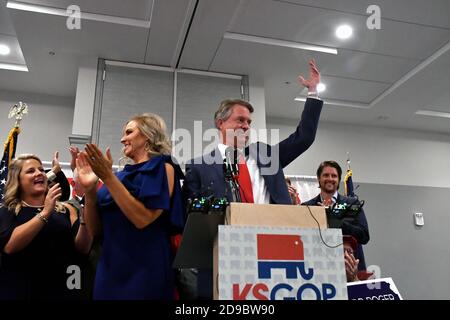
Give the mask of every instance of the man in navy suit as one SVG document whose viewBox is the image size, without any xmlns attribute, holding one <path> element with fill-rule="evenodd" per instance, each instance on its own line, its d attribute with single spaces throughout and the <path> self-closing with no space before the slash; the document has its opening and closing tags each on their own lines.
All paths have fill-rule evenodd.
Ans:
<svg viewBox="0 0 450 320">
<path fill-rule="evenodd" d="M 342 170 L 338 163 L 334 161 L 324 161 L 319 166 L 317 170 L 317 177 L 319 184 L 320 194 L 314 198 L 306 202 L 302 203 L 302 205 L 316 206 L 330 206 L 336 203 L 341 204 L 347 203 L 348 204 L 354 203 L 356 199 L 344 196 L 337 192 L 342 174 Z M 355 253 L 355 257 L 359 259 L 358 270 L 365 270 L 366 268 L 364 256 L 361 244 L 366 244 L 370 239 L 367 220 L 363 209 L 361 207 L 356 223 L 351 223 L 347 221 L 343 220 L 341 226 L 343 235 L 353 236 L 359 244 Z"/>
<path fill-rule="evenodd" d="M 295 132 L 287 138 L 274 146 L 259 142 L 248 145 L 249 131 L 251 124 L 251 114 L 254 110 L 252 105 L 246 101 L 237 99 L 223 101 L 215 114 L 215 124 L 220 134 L 221 143 L 209 154 L 205 154 L 200 158 L 191 160 L 186 166 L 186 176 L 184 184 L 185 195 L 189 198 L 205 195 L 213 195 L 218 198 L 227 197 L 228 201 L 233 201 L 233 196 L 225 181 L 223 163 L 223 159 L 227 158 L 224 151 L 229 147 L 239 150 L 245 159 L 251 185 L 250 198 L 242 202 L 285 204 L 292 204 L 284 178 L 283 168 L 293 161 L 310 147 L 314 141 L 317 129 L 323 101 L 318 98 L 317 91 L 317 86 L 320 81 L 320 74 L 313 59 L 309 62 L 310 70 L 309 79 L 305 79 L 300 75 L 298 79 L 301 84 L 308 88 L 308 97 L 298 125 Z"/>
<path fill-rule="evenodd" d="M 293 161 L 310 147 L 314 141 L 317 129 L 323 101 L 318 98 L 317 87 L 320 81 L 320 73 L 316 66 L 315 61 L 311 60 L 309 64 L 310 74 L 308 80 L 299 75 L 298 80 L 304 86 L 308 88 L 308 97 L 297 128 L 288 138 L 273 146 L 259 142 L 248 145 L 253 107 L 249 102 L 237 99 L 223 100 L 215 114 L 215 126 L 219 130 L 221 142 L 211 153 L 192 160 L 186 166 L 186 173 L 183 188 L 185 196 L 189 198 L 212 195 L 217 198 L 225 197 L 230 201 L 236 201 L 236 192 L 232 193 L 232 188 L 225 180 L 224 167 L 223 162 L 226 157 L 226 149 L 238 150 L 240 156 L 236 160 L 239 164 L 239 198 L 244 202 L 259 203 L 292 204 L 284 178 L 283 168 Z M 212 298 L 212 270 L 200 270 L 198 276 L 198 298 Z"/>
</svg>

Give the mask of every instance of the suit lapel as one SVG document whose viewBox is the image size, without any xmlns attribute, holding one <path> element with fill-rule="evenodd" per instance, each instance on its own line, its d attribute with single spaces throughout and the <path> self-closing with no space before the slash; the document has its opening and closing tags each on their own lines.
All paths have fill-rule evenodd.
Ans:
<svg viewBox="0 0 450 320">
<path fill-rule="evenodd" d="M 321 197 L 319 192 L 319 196 L 318 194 L 314 199 L 314 201 L 316 205 L 320 203 L 321 203 Z"/>
<path fill-rule="evenodd" d="M 223 181 L 224 180 L 223 169 L 223 159 L 221 159 L 221 155 L 219 150 L 220 149 L 216 148 L 209 154 L 209 159 L 207 159 L 208 163 L 212 164 L 214 169 L 214 172 L 216 176 L 219 181 Z"/>
<path fill-rule="evenodd" d="M 214 184 L 213 189 L 215 189 L 217 194 L 222 194 L 223 196 L 227 195 L 226 196 L 229 201 L 233 198 L 231 192 L 227 186 L 224 177 L 223 160 L 221 156 L 220 150 L 216 147 L 208 156 L 207 163 L 211 165 L 213 169 L 214 175 L 212 182 Z"/>
</svg>

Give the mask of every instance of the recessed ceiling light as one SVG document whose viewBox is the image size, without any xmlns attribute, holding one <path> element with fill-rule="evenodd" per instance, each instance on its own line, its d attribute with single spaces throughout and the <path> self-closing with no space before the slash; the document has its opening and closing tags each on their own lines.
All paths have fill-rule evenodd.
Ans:
<svg viewBox="0 0 450 320">
<path fill-rule="evenodd" d="M 353 33 L 353 29 L 351 26 L 347 25 L 340 25 L 336 30 L 335 35 L 340 39 L 345 40 L 351 37 Z"/>
<path fill-rule="evenodd" d="M 11 50 L 10 50 L 9 46 L 2 44 L 0 44 L 0 54 L 3 55 L 7 55 L 9 54 Z"/>
<path fill-rule="evenodd" d="M 320 83 L 317 85 L 317 89 L 318 93 L 320 93 L 326 90 L 326 85 L 322 83 Z"/>
</svg>

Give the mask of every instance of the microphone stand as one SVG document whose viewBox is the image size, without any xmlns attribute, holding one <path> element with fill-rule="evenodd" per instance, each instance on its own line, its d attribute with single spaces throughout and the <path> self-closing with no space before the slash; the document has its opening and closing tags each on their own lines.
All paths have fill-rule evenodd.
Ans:
<svg viewBox="0 0 450 320">
<path fill-rule="evenodd" d="M 237 176 L 233 174 L 233 170 L 231 169 L 231 165 L 229 164 L 228 163 L 226 159 L 224 159 L 223 170 L 224 168 L 224 177 L 226 182 L 227 190 L 231 190 L 230 191 L 232 195 L 232 202 L 242 202 L 240 195 L 239 188 L 239 186 L 237 182 Z"/>
</svg>

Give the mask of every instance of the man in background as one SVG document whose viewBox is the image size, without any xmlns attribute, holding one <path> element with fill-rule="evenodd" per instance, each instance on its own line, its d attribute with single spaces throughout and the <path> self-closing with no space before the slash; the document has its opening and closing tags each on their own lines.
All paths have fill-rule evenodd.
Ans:
<svg viewBox="0 0 450 320">
<path fill-rule="evenodd" d="M 355 203 L 357 199 L 344 196 L 337 192 L 341 180 L 342 170 L 338 163 L 331 160 L 322 162 L 317 169 L 317 175 L 320 191 L 319 195 L 312 199 L 301 204 L 303 205 L 331 207 L 337 204 L 348 204 Z M 361 270 L 365 270 L 366 268 L 364 256 L 361 244 L 367 244 L 370 238 L 368 226 L 366 217 L 363 209 L 361 208 L 356 220 L 353 224 L 343 219 L 341 226 L 342 234 L 352 236 L 358 241 L 358 247 L 355 256 L 359 260 L 358 269 Z"/>
</svg>

